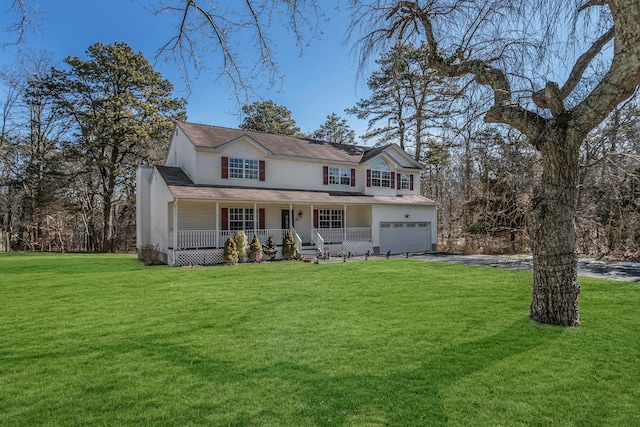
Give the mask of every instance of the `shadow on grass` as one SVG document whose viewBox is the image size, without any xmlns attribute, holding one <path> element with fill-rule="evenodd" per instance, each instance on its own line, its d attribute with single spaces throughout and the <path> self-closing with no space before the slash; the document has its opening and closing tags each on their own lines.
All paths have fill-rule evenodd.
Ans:
<svg viewBox="0 0 640 427">
<path fill-rule="evenodd" d="M 420 361 L 414 361 L 413 368 L 404 370 L 400 367 L 390 369 L 394 373 L 368 374 L 331 374 L 291 360 L 277 362 L 258 369 L 242 371 L 233 361 L 210 360 L 189 352 L 188 348 L 147 343 L 153 346 L 154 354 L 162 353 L 167 360 L 181 366 L 188 366 L 188 371 L 200 377 L 209 387 L 224 386 L 234 383 L 239 384 L 247 400 L 251 400 L 249 395 L 256 384 L 273 382 L 291 384 L 293 389 L 298 390 L 299 395 L 285 397 L 297 401 L 297 407 L 305 408 L 294 414 L 281 414 L 287 419 L 312 421 L 314 425 L 340 425 L 357 424 L 378 425 L 446 425 L 447 415 L 443 407 L 442 394 L 448 387 L 470 375 L 488 368 L 496 363 L 538 347 L 562 334 L 563 328 L 537 325 L 524 318 L 490 336 L 460 345 L 447 348 Z M 276 390 L 267 398 L 277 400 L 271 402 L 255 402 L 254 410 L 264 404 L 263 416 L 268 416 L 273 423 L 282 422 L 272 408 L 278 408 L 278 399 L 283 398 Z M 253 419 L 249 409 L 238 414 L 236 406 L 235 420 L 225 419 L 225 425 L 238 425 L 243 422 L 255 425 L 265 420 Z"/>
</svg>

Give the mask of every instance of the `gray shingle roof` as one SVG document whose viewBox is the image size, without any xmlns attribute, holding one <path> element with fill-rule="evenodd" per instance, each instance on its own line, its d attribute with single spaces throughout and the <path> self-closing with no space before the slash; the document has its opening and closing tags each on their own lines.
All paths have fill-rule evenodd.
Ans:
<svg viewBox="0 0 640 427">
<path fill-rule="evenodd" d="M 365 154 L 373 150 L 377 152 L 382 149 L 359 146 L 347 145 L 282 135 L 275 135 L 257 132 L 184 122 L 180 122 L 176 124 L 197 147 L 217 148 L 229 142 L 240 138 L 246 135 L 272 153 L 278 155 L 320 159 L 354 163 L 359 163 L 365 158 Z"/>
</svg>

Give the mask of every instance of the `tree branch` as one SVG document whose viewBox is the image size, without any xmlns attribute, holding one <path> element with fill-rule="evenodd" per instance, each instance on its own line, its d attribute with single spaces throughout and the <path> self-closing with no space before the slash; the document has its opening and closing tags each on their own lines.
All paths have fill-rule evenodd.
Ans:
<svg viewBox="0 0 640 427">
<path fill-rule="evenodd" d="M 615 31 L 613 27 L 612 27 L 592 44 L 590 48 L 578 58 L 566 82 L 560 90 L 559 95 L 562 100 L 566 99 L 578 84 L 589 64 L 601 51 L 606 44 L 614 38 Z"/>
<path fill-rule="evenodd" d="M 611 0 L 608 2 L 614 22 L 613 30 L 615 39 L 613 57 L 610 68 L 591 93 L 582 100 L 573 110 L 576 126 L 586 133 L 595 127 L 611 113 L 618 104 L 631 96 L 640 84 L 640 5 L 637 1 L 621 0 Z"/>
<path fill-rule="evenodd" d="M 402 38 L 407 29 L 414 25 L 413 30 L 417 31 L 415 25 L 418 21 L 424 31 L 428 49 L 428 65 L 446 77 L 459 77 L 467 75 L 473 76 L 476 82 L 492 89 L 494 97 L 494 104 L 485 117 L 485 121 L 492 123 L 504 123 L 509 124 L 528 136 L 536 134 L 543 119 L 538 115 L 514 104 L 512 100 L 512 93 L 510 83 L 504 71 L 492 65 L 493 60 L 466 59 L 465 55 L 459 50 L 446 59 L 440 52 L 439 46 L 433 31 L 433 27 L 427 10 L 420 7 L 417 2 L 407 1 L 400 1 L 387 16 L 388 21 L 395 18 L 388 33 L 389 38 L 395 33 Z"/>
<path fill-rule="evenodd" d="M 580 12 L 590 7 L 607 5 L 608 1 L 606 0 L 591 0 L 579 7 L 578 12 Z"/>
</svg>

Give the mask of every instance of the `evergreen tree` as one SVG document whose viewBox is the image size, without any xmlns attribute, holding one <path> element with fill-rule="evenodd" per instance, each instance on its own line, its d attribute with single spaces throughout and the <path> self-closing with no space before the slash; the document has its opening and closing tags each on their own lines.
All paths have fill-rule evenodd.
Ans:
<svg viewBox="0 0 640 427">
<path fill-rule="evenodd" d="M 263 258 L 263 248 L 258 238 L 255 234 L 249 247 L 249 258 L 251 262 L 261 262 Z"/>
<path fill-rule="evenodd" d="M 443 118 L 450 114 L 450 105 L 457 99 L 455 85 L 448 82 L 428 67 L 426 60 L 426 49 L 424 45 L 417 48 L 409 45 L 397 44 L 386 54 L 375 62 L 380 67 L 373 72 L 367 83 L 372 95 L 366 99 L 362 99 L 353 107 L 346 110 L 348 114 L 356 115 L 359 119 L 368 119 L 368 131 L 361 137 L 366 140 L 375 140 L 377 145 L 383 145 L 396 142 L 402 149 L 412 153 L 417 161 L 423 161 L 424 141 L 429 138 L 428 130 L 443 126 Z"/>
<path fill-rule="evenodd" d="M 297 250 L 294 238 L 292 232 L 288 231 L 285 236 L 283 243 L 282 252 L 284 260 L 291 260 L 296 258 L 297 254 Z"/>
<path fill-rule="evenodd" d="M 233 239 L 236 245 L 238 255 L 238 259 L 241 264 L 247 261 L 247 238 L 245 232 L 241 230 L 234 232 Z"/>
<path fill-rule="evenodd" d="M 273 261 L 277 253 L 277 247 L 271 236 L 269 236 L 267 240 L 267 241 L 263 247 L 263 251 L 264 255 L 268 256 L 271 261 Z"/>
<path fill-rule="evenodd" d="M 346 119 L 341 119 L 335 112 L 327 116 L 325 123 L 321 125 L 319 129 L 310 136 L 315 139 L 341 144 L 351 145 L 355 145 L 355 132 L 348 127 Z"/>
<path fill-rule="evenodd" d="M 230 265 L 235 265 L 238 263 L 239 259 L 237 250 L 236 245 L 232 237 L 228 237 L 225 243 L 223 250 L 223 255 L 225 264 Z"/>
<path fill-rule="evenodd" d="M 96 43 L 88 48 L 86 60 L 70 56 L 64 61 L 69 67 L 65 70 L 52 69 L 51 74 L 40 82 L 39 93 L 52 98 L 60 112 L 65 114 L 75 124 L 75 138 L 69 143 L 66 153 L 83 166 L 77 170 L 78 179 L 88 186 L 90 193 L 99 194 L 101 212 L 94 212 L 94 216 L 101 215 L 101 251 L 105 252 L 114 250 L 115 209 L 117 201 L 129 195 L 120 193 L 123 189 L 132 188 L 136 168 L 140 163 L 160 159 L 168 143 L 175 120 L 183 120 L 185 100 L 172 97 L 173 85 L 156 71 L 141 53 L 135 53 L 125 42 L 106 45 Z"/>
<path fill-rule="evenodd" d="M 261 132 L 271 134 L 294 136 L 301 136 L 300 130 L 291 116 L 291 111 L 285 107 L 277 105 L 271 99 L 263 102 L 255 102 L 250 105 L 246 104 L 241 108 L 246 117 L 240 125 L 240 129 Z"/>
</svg>

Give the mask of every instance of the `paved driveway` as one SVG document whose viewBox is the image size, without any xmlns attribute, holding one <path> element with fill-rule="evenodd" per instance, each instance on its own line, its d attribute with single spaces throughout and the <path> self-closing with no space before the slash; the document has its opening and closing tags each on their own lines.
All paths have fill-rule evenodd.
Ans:
<svg viewBox="0 0 640 427">
<path fill-rule="evenodd" d="M 410 254 L 410 258 L 414 258 L 471 265 L 504 268 L 529 270 L 533 270 L 532 257 L 489 255 L 470 255 L 443 253 Z M 607 263 L 607 262 L 582 259 L 578 262 L 578 276 L 635 282 L 640 282 L 640 263 L 623 262 Z"/>
</svg>

